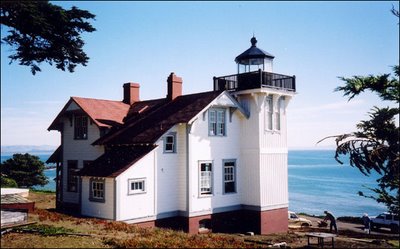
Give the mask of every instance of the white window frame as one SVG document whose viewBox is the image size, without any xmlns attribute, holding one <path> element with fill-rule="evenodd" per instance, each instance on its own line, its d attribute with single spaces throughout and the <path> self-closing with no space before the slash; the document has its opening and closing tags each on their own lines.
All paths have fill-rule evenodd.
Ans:
<svg viewBox="0 0 400 249">
<path fill-rule="evenodd" d="M 265 124 L 265 130 L 269 131 L 273 131 L 273 98 L 270 94 L 269 96 L 266 96 L 265 103 Z"/>
<path fill-rule="evenodd" d="M 88 138 L 88 128 L 89 120 L 88 116 L 82 115 L 75 115 L 74 118 L 74 140 L 87 140 Z"/>
<path fill-rule="evenodd" d="M 198 186 L 199 186 L 198 192 L 199 190 L 199 196 L 201 197 L 208 196 L 212 196 L 213 194 L 213 168 L 214 166 L 212 161 L 199 161 L 199 166 L 198 170 L 199 174 L 198 180 L 199 182 Z M 207 164 L 211 165 L 211 170 L 209 171 L 202 171 L 202 165 L 209 165 Z M 208 189 L 206 188 L 210 189 L 207 191 L 203 189 Z"/>
<path fill-rule="evenodd" d="M 176 153 L 176 132 L 171 133 L 167 134 L 164 138 L 164 153 Z M 170 143 L 168 143 L 168 138 L 172 138 L 172 144 Z M 172 147 L 172 149 L 167 149 L 167 145 L 170 144 Z"/>
<path fill-rule="evenodd" d="M 90 201 L 103 202 L 105 202 L 105 180 L 103 179 L 90 179 Z M 102 186 L 102 188 L 99 188 L 99 186 Z"/>
<path fill-rule="evenodd" d="M 222 180 L 223 186 L 223 193 L 226 194 L 232 194 L 237 193 L 237 179 L 236 174 L 237 168 L 236 163 L 236 159 L 224 159 L 222 162 L 223 168 L 222 166 L 223 173 L 222 171 L 223 182 Z M 228 182 L 233 182 L 234 184 L 234 191 L 230 192 L 226 192 L 225 183 L 227 183 Z M 228 172 L 229 175 L 226 174 L 228 173 L 224 170 L 227 168 L 229 168 L 233 170 L 230 172 Z M 233 163 L 233 165 L 226 166 L 227 163 Z M 227 176 L 230 176 L 228 180 L 227 177 Z"/>
<path fill-rule="evenodd" d="M 78 166 L 78 160 L 67 160 L 67 192 L 78 192 L 79 180 L 77 173 L 79 169 Z"/>
<path fill-rule="evenodd" d="M 277 101 L 275 113 L 275 125 L 274 129 L 278 131 L 280 131 L 282 127 L 281 117 L 284 110 L 284 96 L 279 96 L 277 99 Z"/>
<path fill-rule="evenodd" d="M 208 121 L 209 125 L 209 136 L 219 136 L 221 137 L 226 136 L 227 132 L 226 131 L 227 124 L 226 126 L 226 109 L 220 108 L 210 108 L 209 111 L 209 117 Z"/>
<path fill-rule="evenodd" d="M 146 178 L 136 178 L 134 179 L 128 179 L 128 195 L 130 195 L 141 194 L 146 193 Z M 141 187 L 136 189 L 132 189 L 132 184 L 138 183 L 137 184 L 138 188 L 141 183 Z"/>
</svg>

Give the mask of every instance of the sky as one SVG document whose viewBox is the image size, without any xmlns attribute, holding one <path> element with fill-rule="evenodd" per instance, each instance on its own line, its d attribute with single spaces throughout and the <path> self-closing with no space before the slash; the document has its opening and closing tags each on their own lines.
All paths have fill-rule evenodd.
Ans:
<svg viewBox="0 0 400 249">
<path fill-rule="evenodd" d="M 392 66 L 399 64 L 399 20 L 390 12 L 392 5 L 399 10 L 399 3 L 395 1 L 335 2 L 244 2 L 240 1 L 206 2 L 170 2 L 92 1 L 80 2 L 58 1 L 53 3 L 68 9 L 74 6 L 95 13 L 96 19 L 90 21 L 97 31 L 81 35 L 85 42 L 84 50 L 90 58 L 88 66 L 77 66 L 74 73 L 64 72 L 46 64 L 40 64 L 42 71 L 32 76 L 29 67 L 18 65 L 17 61 L 9 65 L 8 57 L 13 51 L 5 44 L 1 44 L 1 145 L 60 145 L 60 133 L 46 130 L 71 96 L 118 100 L 122 100 L 122 84 L 128 82 L 140 83 L 140 100 L 166 97 L 167 88 L 166 80 L 171 71 L 183 78 L 183 93 L 188 94 L 212 90 L 214 76 L 223 76 L 237 73 L 237 67 L 234 61 L 235 57 L 250 47 L 250 40 L 254 33 L 258 41 L 257 46 L 274 55 L 274 73 L 296 76 L 297 93 L 287 107 L 288 149 L 320 149 L 334 146 L 334 139 L 315 144 L 324 137 L 355 131 L 358 121 L 368 119 L 368 112 L 374 106 L 394 106 L 389 102 L 384 102 L 372 93 L 363 93 L 350 101 L 334 88 L 344 84 L 338 76 L 349 77 L 361 75 L 392 73 Z M 7 28 L 1 26 L 1 37 L 7 35 Z"/>
</svg>

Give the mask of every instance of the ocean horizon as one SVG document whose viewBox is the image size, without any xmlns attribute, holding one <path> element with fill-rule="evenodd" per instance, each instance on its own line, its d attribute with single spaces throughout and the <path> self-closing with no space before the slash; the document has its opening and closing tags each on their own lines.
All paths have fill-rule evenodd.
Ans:
<svg viewBox="0 0 400 249">
<path fill-rule="evenodd" d="M 356 168 L 350 166 L 347 158 L 341 158 L 345 164 L 341 165 L 334 159 L 335 150 L 289 150 L 288 157 L 288 178 L 289 200 L 289 210 L 299 213 L 306 213 L 312 215 L 323 215 L 323 210 L 328 210 L 338 217 L 343 216 L 352 216 L 361 217 L 363 213 L 367 213 L 372 216 L 376 215 L 387 210 L 385 206 L 371 199 L 363 197 L 358 195 L 358 191 L 362 191 L 367 194 L 373 194 L 368 188 L 377 186 L 376 180 L 379 176 L 376 172 L 369 176 L 365 176 Z M 50 190 L 55 191 L 55 183 L 54 179 L 56 175 L 55 169 L 46 169 L 45 174 L 50 181 L 47 185 L 34 187 L 40 190 Z M 38 154 L 41 161 L 45 162 L 51 154 Z M 1 155 L 1 162 L 12 157 L 12 155 L 5 156 Z"/>
</svg>

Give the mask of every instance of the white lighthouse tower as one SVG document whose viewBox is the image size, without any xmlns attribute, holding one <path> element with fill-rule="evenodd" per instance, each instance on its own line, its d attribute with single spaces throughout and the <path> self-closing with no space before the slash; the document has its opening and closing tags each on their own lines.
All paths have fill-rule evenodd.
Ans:
<svg viewBox="0 0 400 249">
<path fill-rule="evenodd" d="M 251 40 L 251 47 L 235 58 L 239 74 L 214 78 L 214 90 L 228 90 L 239 102 L 250 115 L 249 120 L 243 120 L 241 127 L 241 161 L 242 169 L 241 174 L 242 190 L 241 201 L 246 211 L 245 220 L 249 223 L 253 223 L 255 231 L 263 234 L 286 231 L 288 226 L 288 159 L 287 136 L 287 105 L 296 92 L 295 81 L 295 76 L 289 76 L 273 73 L 273 62 L 274 56 L 256 47 L 257 40 L 254 36 Z"/>
</svg>

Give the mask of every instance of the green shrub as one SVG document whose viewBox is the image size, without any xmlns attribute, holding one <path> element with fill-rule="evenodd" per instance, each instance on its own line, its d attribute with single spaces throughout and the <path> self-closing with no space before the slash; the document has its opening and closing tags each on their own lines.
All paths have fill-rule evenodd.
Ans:
<svg viewBox="0 0 400 249">
<path fill-rule="evenodd" d="M 37 193 L 38 193 L 53 194 L 57 192 L 53 190 L 41 190 L 33 188 L 30 188 L 30 191 Z"/>
<path fill-rule="evenodd" d="M 49 225 L 44 225 L 41 224 L 37 225 L 30 225 L 24 228 L 20 228 L 21 231 L 34 232 L 36 232 L 47 236 L 56 235 L 62 235 L 66 233 L 70 233 L 74 232 L 74 230 L 62 227 L 56 227 Z"/>
<path fill-rule="evenodd" d="M 13 180 L 13 179 L 1 176 L 1 187 L 10 187 L 8 188 L 18 187 L 18 186 L 15 180 Z"/>
</svg>

